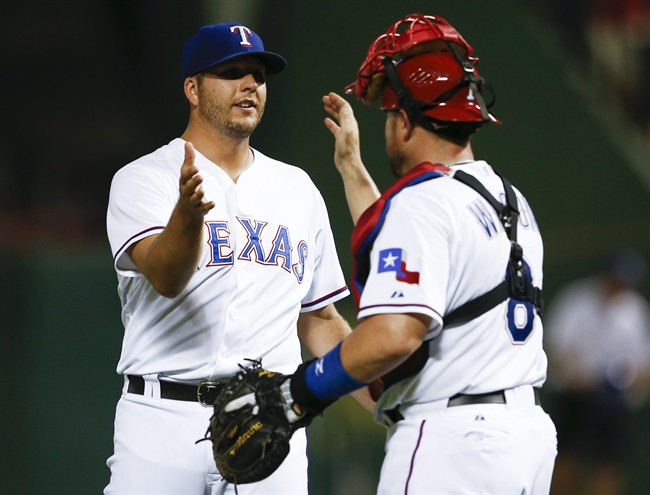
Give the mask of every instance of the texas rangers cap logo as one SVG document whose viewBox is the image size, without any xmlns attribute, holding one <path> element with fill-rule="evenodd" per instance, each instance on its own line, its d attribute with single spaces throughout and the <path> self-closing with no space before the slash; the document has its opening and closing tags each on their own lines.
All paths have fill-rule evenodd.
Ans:
<svg viewBox="0 0 650 495">
<path fill-rule="evenodd" d="M 397 280 L 411 284 L 418 284 L 420 275 L 419 272 L 413 271 L 408 271 L 406 267 L 405 254 L 406 254 L 404 250 L 400 248 L 390 248 L 379 251 L 379 258 L 378 273 L 387 272 L 395 272 Z"/>
<path fill-rule="evenodd" d="M 249 28 L 239 25 L 231 26 L 230 29 L 231 33 L 235 34 L 239 34 L 241 38 L 240 45 L 248 47 L 252 47 L 253 46 L 249 38 L 252 34 L 252 32 Z"/>
</svg>

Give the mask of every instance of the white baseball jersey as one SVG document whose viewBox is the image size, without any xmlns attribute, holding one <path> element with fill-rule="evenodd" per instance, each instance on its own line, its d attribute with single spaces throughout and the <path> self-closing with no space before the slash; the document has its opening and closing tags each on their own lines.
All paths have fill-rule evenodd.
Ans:
<svg viewBox="0 0 650 495">
<path fill-rule="evenodd" d="M 504 302 L 481 316 L 463 325 L 443 329 L 443 316 L 466 302 L 491 290 L 505 279 L 510 250 L 510 242 L 495 210 L 476 191 L 446 175 L 405 188 L 392 198 L 383 225 L 371 249 L 369 274 L 359 302 L 358 318 L 387 313 L 420 313 L 433 318 L 426 340 L 431 338 L 431 357 L 421 372 L 390 387 L 382 396 L 377 407 L 378 412 L 402 404 L 428 403 L 451 397 L 458 393 L 477 394 L 513 388 L 522 385 L 541 386 L 545 380 L 547 361 L 542 345 L 542 323 L 531 304 Z M 531 272 L 533 285 L 541 289 L 543 246 L 538 227 L 528 204 L 520 192 L 516 191 L 520 211 L 517 238 Z M 505 203 L 502 181 L 484 160 L 450 166 L 454 170 L 462 170 L 476 177 L 495 198 Z"/>
<path fill-rule="evenodd" d="M 265 368 L 291 374 L 300 362 L 300 346 L 295 326 L 299 312 L 315 310 L 345 297 L 348 293 L 337 255 L 324 201 L 314 184 L 303 170 L 272 159 L 254 149 L 254 163 L 234 182 L 223 170 L 197 152 L 195 162 L 204 180 L 205 199 L 217 204 L 205 217 L 204 242 L 197 270 L 181 294 L 173 299 L 160 296 L 136 268 L 126 251 L 133 243 L 163 230 L 178 199 L 179 176 L 184 157 L 184 140 L 177 138 L 154 152 L 127 165 L 117 172 L 112 182 L 107 218 L 107 228 L 118 278 L 118 288 L 125 331 L 122 351 L 117 370 L 121 374 L 145 375 L 156 374 L 173 380 L 197 382 L 207 377 L 230 375 L 247 359 L 261 359 Z"/>
</svg>

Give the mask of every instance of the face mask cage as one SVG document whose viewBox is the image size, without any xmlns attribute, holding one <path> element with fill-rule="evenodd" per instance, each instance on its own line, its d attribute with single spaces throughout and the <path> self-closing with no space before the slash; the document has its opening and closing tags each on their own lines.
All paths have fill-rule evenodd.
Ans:
<svg viewBox="0 0 650 495">
<path fill-rule="evenodd" d="M 371 45 L 366 58 L 359 71 L 357 80 L 346 88 L 346 93 L 353 93 L 365 103 L 370 104 L 382 97 L 382 109 L 402 108 L 413 122 L 435 132 L 442 132 L 448 128 L 454 137 L 461 136 L 461 140 L 470 135 L 487 122 L 500 123 L 488 110 L 495 102 L 493 90 L 474 68 L 479 58 L 472 57 L 473 49 L 449 23 L 440 17 L 413 14 L 395 23 Z M 424 92 L 418 84 L 415 64 L 409 63 L 400 68 L 402 62 L 416 60 L 433 72 L 437 71 L 437 62 L 444 76 L 441 80 L 452 81 L 439 84 L 433 82 Z"/>
<path fill-rule="evenodd" d="M 346 87 L 346 93 L 353 93 L 360 99 L 367 103 L 371 103 L 374 101 L 367 101 L 369 87 L 373 79 L 382 78 L 384 70 L 383 59 L 395 57 L 399 54 L 411 56 L 427 50 L 427 43 L 437 40 L 441 40 L 458 44 L 466 57 L 471 57 L 473 49 L 451 25 L 443 18 L 436 16 L 417 14 L 411 14 L 389 27 L 386 33 L 378 37 L 369 48 L 366 58 L 358 72 L 358 77 L 356 81 Z"/>
</svg>

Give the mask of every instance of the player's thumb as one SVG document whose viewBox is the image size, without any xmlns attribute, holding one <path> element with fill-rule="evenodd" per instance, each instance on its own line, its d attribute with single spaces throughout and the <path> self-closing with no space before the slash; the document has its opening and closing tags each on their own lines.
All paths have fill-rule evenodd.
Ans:
<svg viewBox="0 0 650 495">
<path fill-rule="evenodd" d="M 190 165 L 194 164 L 195 156 L 195 150 L 192 143 L 188 141 L 189 142 L 186 142 L 184 146 L 185 156 L 184 161 L 184 165 Z"/>
</svg>

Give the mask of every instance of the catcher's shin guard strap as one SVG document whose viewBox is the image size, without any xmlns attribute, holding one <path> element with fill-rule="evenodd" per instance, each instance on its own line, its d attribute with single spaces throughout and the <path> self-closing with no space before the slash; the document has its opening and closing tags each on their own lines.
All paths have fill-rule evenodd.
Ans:
<svg viewBox="0 0 650 495">
<path fill-rule="evenodd" d="M 366 384 L 355 379 L 347 373 L 342 364 L 340 354 L 341 342 L 335 348 L 318 360 L 312 360 L 299 366 L 291 380 L 291 392 L 296 403 L 313 411 L 319 413 L 337 399 L 353 391 L 365 386 Z"/>
</svg>

